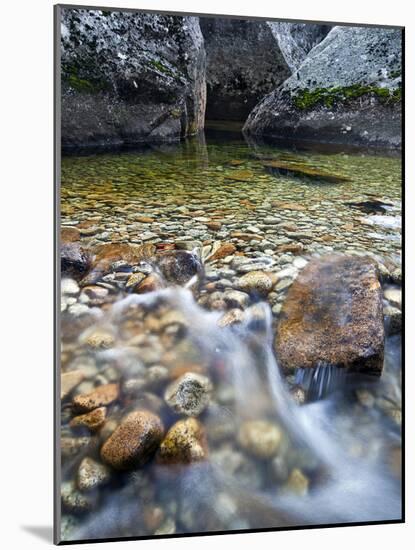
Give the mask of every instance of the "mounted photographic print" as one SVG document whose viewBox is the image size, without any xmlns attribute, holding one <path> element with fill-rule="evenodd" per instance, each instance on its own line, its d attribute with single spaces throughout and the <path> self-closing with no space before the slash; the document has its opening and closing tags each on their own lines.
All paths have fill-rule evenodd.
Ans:
<svg viewBox="0 0 415 550">
<path fill-rule="evenodd" d="M 55 9 L 56 253 L 56 360 L 55 543 L 71 543 L 399 522 L 404 521 L 401 441 L 403 368 L 401 358 L 402 306 L 402 176 L 403 28 L 328 22 L 289 21 L 219 15 L 144 12 L 139 10 L 59 5 Z"/>
</svg>

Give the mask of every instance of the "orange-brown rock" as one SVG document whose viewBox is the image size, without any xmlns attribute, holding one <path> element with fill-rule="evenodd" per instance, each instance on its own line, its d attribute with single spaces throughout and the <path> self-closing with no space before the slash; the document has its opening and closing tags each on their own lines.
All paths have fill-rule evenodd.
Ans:
<svg viewBox="0 0 415 550">
<path fill-rule="evenodd" d="M 61 241 L 61 244 L 67 243 L 78 242 L 80 239 L 80 230 L 74 227 L 62 227 L 61 229 L 61 233 L 60 237 Z"/>
<path fill-rule="evenodd" d="M 301 253 L 304 249 L 304 245 L 301 243 L 288 243 L 282 245 L 278 247 L 278 252 L 283 253 L 290 252 L 294 254 Z"/>
<path fill-rule="evenodd" d="M 109 405 L 118 399 L 119 391 L 119 385 L 113 383 L 99 386 L 91 392 L 74 396 L 73 403 L 74 410 L 81 412 L 89 412 L 97 408 Z"/>
<path fill-rule="evenodd" d="M 221 222 L 212 220 L 208 222 L 206 222 L 206 227 L 207 225 L 208 229 L 213 230 L 213 231 L 220 230 L 222 226 Z"/>
<path fill-rule="evenodd" d="M 70 423 L 70 427 L 75 428 L 86 428 L 93 432 L 97 431 L 105 424 L 106 420 L 106 407 L 98 407 L 90 412 L 80 415 L 76 416 L 72 419 Z"/>
<path fill-rule="evenodd" d="M 128 414 L 125 418 L 103 445 L 101 451 L 101 457 L 103 461 L 117 470 L 124 470 L 133 469 L 141 466 L 147 462 L 157 449 L 163 437 L 164 429 L 162 422 L 158 416 L 146 410 L 138 410 Z"/>
<path fill-rule="evenodd" d="M 218 249 L 209 259 L 211 261 L 224 258 L 233 254 L 236 252 L 236 246 L 231 243 L 223 243 Z"/>
<path fill-rule="evenodd" d="M 134 292 L 140 294 L 151 292 L 158 290 L 164 287 L 163 282 L 159 276 L 155 273 L 151 273 L 134 288 Z"/>
<path fill-rule="evenodd" d="M 125 243 L 106 243 L 101 245 L 97 245 L 92 251 L 93 257 L 93 263 L 94 269 L 98 269 L 105 272 L 114 262 L 121 260 L 133 265 L 143 260 L 148 260 L 152 258 L 155 252 L 155 246 L 151 244 L 137 245 Z"/>
<path fill-rule="evenodd" d="M 308 209 L 304 206 L 297 203 L 293 203 L 280 201 L 272 201 L 271 205 L 275 208 L 281 209 L 285 210 L 284 209 L 296 211 L 304 211 Z"/>
<path fill-rule="evenodd" d="M 189 418 L 177 422 L 170 428 L 160 446 L 157 457 L 157 461 L 161 464 L 167 464 L 171 465 L 178 464 L 187 464 L 206 460 L 208 452 L 207 441 L 204 429 L 201 423 L 194 418 Z"/>
<path fill-rule="evenodd" d="M 281 367 L 288 372 L 301 367 L 310 368 L 327 365 L 334 365 L 351 370 L 380 375 L 383 367 L 384 345 L 384 331 L 382 305 L 382 293 L 376 268 L 370 259 L 353 256 L 334 255 L 310 261 L 291 286 L 287 294 L 281 313 L 275 341 L 275 348 Z"/>
</svg>

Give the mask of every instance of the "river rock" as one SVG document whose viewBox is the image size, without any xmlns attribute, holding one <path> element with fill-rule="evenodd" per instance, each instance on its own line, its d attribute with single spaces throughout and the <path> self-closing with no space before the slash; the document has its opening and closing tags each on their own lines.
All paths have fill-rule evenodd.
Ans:
<svg viewBox="0 0 415 550">
<path fill-rule="evenodd" d="M 265 97 L 251 112 L 244 126 L 244 132 L 251 135 L 269 136 L 292 139 L 305 139 L 338 143 L 391 147 L 399 147 L 401 142 L 401 31 L 397 29 L 335 26 L 319 44 L 312 49 L 298 69 L 278 88 Z"/>
<path fill-rule="evenodd" d="M 280 316 L 275 343 L 275 348 L 280 365 L 286 371 L 293 371 L 297 368 L 313 368 L 326 365 L 334 365 L 354 371 L 380 375 L 383 367 L 384 343 L 384 331 L 382 305 L 382 293 L 375 266 L 369 258 L 362 257 L 334 255 L 311 260 L 301 272 L 288 291 Z"/>
<path fill-rule="evenodd" d="M 283 486 L 286 491 L 292 492 L 299 496 L 304 496 L 308 493 L 309 485 L 309 480 L 300 469 L 294 468 L 291 472 L 285 485 Z"/>
<path fill-rule="evenodd" d="M 80 370 L 76 370 L 72 371 L 69 371 L 61 374 L 61 400 L 66 399 L 73 390 L 81 383 L 84 378 L 84 373 Z"/>
<path fill-rule="evenodd" d="M 97 431 L 105 424 L 106 418 L 106 407 L 99 407 L 83 415 L 79 415 L 73 418 L 70 423 L 70 427 L 75 428 L 86 428 L 93 432 Z"/>
<path fill-rule="evenodd" d="M 158 452 L 157 459 L 160 464 L 187 464 L 202 461 L 207 458 L 208 450 L 206 437 L 204 429 L 200 422 L 194 418 L 189 418 L 177 422 L 170 428 L 161 444 Z"/>
<path fill-rule="evenodd" d="M 236 324 L 239 324 L 243 322 L 245 318 L 245 315 L 243 311 L 237 308 L 226 311 L 223 316 L 218 320 L 218 326 L 222 327 L 222 328 Z"/>
<path fill-rule="evenodd" d="M 61 280 L 61 294 L 67 296 L 75 296 L 79 294 L 80 290 L 79 286 L 75 280 L 69 278 L 65 278 Z"/>
<path fill-rule="evenodd" d="M 60 238 L 61 244 L 65 244 L 80 241 L 81 235 L 79 230 L 75 227 L 62 227 L 60 233 Z"/>
<path fill-rule="evenodd" d="M 62 483 L 61 488 L 61 495 L 62 505 L 66 511 L 76 514 L 83 514 L 91 510 L 93 505 L 89 495 L 86 495 L 80 492 L 76 487 L 74 482 L 71 481 Z"/>
<path fill-rule="evenodd" d="M 138 284 L 134 289 L 134 293 L 142 294 L 159 290 L 164 286 L 163 282 L 161 278 L 158 274 L 154 273 L 150 273 L 147 277 Z"/>
<path fill-rule="evenodd" d="M 91 257 L 87 250 L 82 247 L 78 242 L 69 242 L 61 245 L 60 255 L 61 263 L 61 272 L 62 276 L 72 277 L 77 280 L 79 280 L 89 271 L 91 264 Z"/>
<path fill-rule="evenodd" d="M 68 460 L 73 458 L 77 456 L 81 453 L 87 450 L 90 446 L 92 442 L 92 438 L 88 436 L 83 437 L 62 437 L 60 444 L 61 456 L 63 460 Z"/>
<path fill-rule="evenodd" d="M 214 261 L 220 259 L 222 259 L 228 256 L 233 255 L 236 251 L 236 246 L 231 243 L 224 243 L 220 245 L 219 245 L 217 249 L 214 251 L 212 255 L 208 257 L 209 262 L 210 261 Z"/>
<path fill-rule="evenodd" d="M 97 9 L 66 9 L 61 9 L 62 143 L 65 148 L 90 145 L 119 145 L 144 141 L 177 140 L 184 136 L 194 134 L 203 129 L 206 97 L 205 66 L 205 52 L 198 17 L 149 14 L 118 11 L 107 12 Z"/>
<path fill-rule="evenodd" d="M 113 384 L 106 384 L 99 386 L 89 393 L 78 395 L 73 398 L 73 404 L 74 410 L 81 412 L 89 412 L 99 407 L 104 407 L 109 405 L 118 399 L 119 393 L 119 384 L 111 383 Z"/>
<path fill-rule="evenodd" d="M 280 446 L 283 436 L 283 434 L 280 428 L 277 424 L 264 420 L 253 420 L 244 422 L 241 426 L 238 435 L 238 441 L 241 447 L 250 454 L 261 459 L 269 459 L 276 455 Z"/>
<path fill-rule="evenodd" d="M 180 285 L 184 284 L 195 275 L 202 272 L 202 266 L 197 256 L 190 252 L 183 250 L 177 250 L 173 251 L 167 251 L 159 254 L 157 260 L 157 265 L 166 281 Z"/>
<path fill-rule="evenodd" d="M 402 331 L 402 311 L 395 307 L 391 306 L 387 306 L 383 308 L 385 320 L 385 327 L 389 335 L 396 334 Z"/>
<path fill-rule="evenodd" d="M 96 461 L 89 457 L 85 457 L 80 464 L 77 474 L 77 485 L 80 491 L 90 491 L 108 482 L 110 478 L 110 471 L 107 466 Z"/>
<path fill-rule="evenodd" d="M 101 457 L 104 462 L 117 470 L 127 470 L 137 468 L 146 463 L 154 453 L 159 445 L 163 437 L 164 429 L 162 421 L 157 415 L 145 410 L 138 410 L 128 414 L 122 422 L 114 431 L 101 448 Z"/>
<path fill-rule="evenodd" d="M 265 295 L 269 293 L 273 286 L 273 282 L 271 278 L 267 273 L 260 271 L 252 271 L 240 277 L 237 283 L 237 287 L 243 291 L 250 293 L 256 293 L 261 295 Z"/>
<path fill-rule="evenodd" d="M 226 305 L 231 308 L 238 308 L 245 309 L 249 304 L 249 295 L 245 292 L 237 290 L 230 289 L 226 289 L 223 295 L 223 299 Z"/>
<path fill-rule="evenodd" d="M 110 332 L 102 329 L 98 329 L 89 333 L 85 339 L 85 343 L 90 349 L 94 350 L 107 349 L 113 347 L 115 342 L 114 335 Z"/>
<path fill-rule="evenodd" d="M 402 292 L 400 288 L 387 288 L 384 292 L 384 298 L 393 306 L 401 309 L 402 303 Z"/>
<path fill-rule="evenodd" d="M 165 391 L 164 398 L 166 402 L 172 410 L 179 414 L 184 414 L 188 416 L 198 416 L 208 406 L 212 389 L 212 385 L 209 379 L 205 376 L 192 372 L 188 372 L 170 384 Z"/>
<path fill-rule="evenodd" d="M 279 47 L 278 42 L 267 23 L 263 21 L 254 21 L 235 19 L 201 17 L 200 22 L 205 44 L 207 59 L 207 95 L 208 99 L 206 114 L 207 119 L 244 121 L 251 110 L 260 99 L 282 83 L 291 73 Z"/>
<path fill-rule="evenodd" d="M 109 271 L 120 262 L 124 265 L 135 265 L 141 262 L 151 261 L 154 256 L 156 248 L 153 244 L 148 244 L 140 245 L 124 243 L 104 243 L 96 246 L 91 249 L 92 265 L 92 271 L 83 282 L 84 285 L 94 283 L 105 273 Z"/>
</svg>

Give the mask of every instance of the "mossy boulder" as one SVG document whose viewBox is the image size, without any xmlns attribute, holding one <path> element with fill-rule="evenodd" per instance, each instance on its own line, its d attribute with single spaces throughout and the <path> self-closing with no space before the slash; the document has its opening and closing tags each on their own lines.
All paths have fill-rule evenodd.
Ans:
<svg viewBox="0 0 415 550">
<path fill-rule="evenodd" d="M 264 98 L 251 112 L 244 127 L 244 133 L 252 135 L 345 144 L 396 148 L 401 146 L 401 61 L 402 38 L 400 29 L 384 29 L 364 27 L 349 27 L 335 26 L 321 42 L 312 49 L 298 69 L 278 88 Z"/>
<path fill-rule="evenodd" d="M 176 140 L 183 136 L 195 134 L 203 128 L 205 105 L 205 53 L 198 18 L 114 11 L 62 8 L 61 15 L 62 135 L 62 146 L 67 147 L 120 145 L 146 141 Z"/>
</svg>

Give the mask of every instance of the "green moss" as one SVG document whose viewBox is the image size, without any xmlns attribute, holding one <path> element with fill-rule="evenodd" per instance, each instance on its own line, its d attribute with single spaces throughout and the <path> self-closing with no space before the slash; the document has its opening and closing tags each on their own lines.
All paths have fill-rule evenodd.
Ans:
<svg viewBox="0 0 415 550">
<path fill-rule="evenodd" d="M 91 93 L 89 94 L 97 93 L 104 90 L 108 88 L 108 84 L 102 80 L 96 79 L 91 79 L 79 76 L 79 72 L 72 66 L 67 70 L 63 72 L 63 81 L 67 83 L 71 87 L 75 90 L 81 93 Z"/>
<path fill-rule="evenodd" d="M 317 105 L 323 105 L 329 108 L 333 107 L 336 103 L 342 103 L 370 94 L 375 95 L 378 99 L 384 103 L 394 103 L 401 100 L 401 94 L 399 88 L 392 92 L 386 88 L 382 88 L 371 85 L 366 85 L 356 84 L 345 87 L 319 88 L 312 90 L 302 89 L 293 99 L 294 105 L 301 110 L 307 110 Z"/>
<path fill-rule="evenodd" d="M 173 76 L 175 76 L 173 72 L 161 62 L 157 60 L 150 60 L 148 63 L 150 66 L 156 69 L 160 72 L 169 76 L 175 77 Z"/>
</svg>

